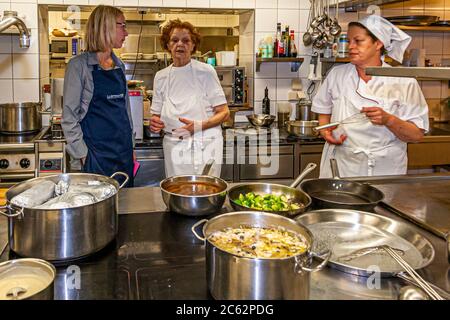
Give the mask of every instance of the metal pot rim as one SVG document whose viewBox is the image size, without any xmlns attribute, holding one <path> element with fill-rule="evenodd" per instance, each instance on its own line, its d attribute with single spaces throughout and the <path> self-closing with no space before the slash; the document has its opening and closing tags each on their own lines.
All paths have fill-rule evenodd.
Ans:
<svg viewBox="0 0 450 320">
<path fill-rule="evenodd" d="M 222 195 L 224 192 L 227 193 L 229 187 L 227 182 L 221 178 L 207 175 L 176 175 L 178 176 L 174 176 L 166 178 L 160 182 L 160 189 L 166 193 L 172 195 L 179 197 L 188 198 L 205 198 L 213 196 Z M 163 186 L 163 184 L 168 182 L 171 179 L 176 178 L 191 177 L 195 177 L 199 177 L 211 179 L 218 180 L 225 185 L 225 189 L 218 192 L 205 195 L 184 195 L 168 191 Z"/>
<path fill-rule="evenodd" d="M 260 211 L 237 211 L 219 215 L 211 219 L 206 222 L 202 229 L 203 234 L 205 235 L 205 239 L 208 243 L 221 252 L 235 257 L 249 261 L 286 261 L 300 256 L 307 255 L 312 249 L 312 245 L 314 241 L 314 236 L 310 230 L 305 226 L 301 223 L 286 217 L 276 214 Z M 215 221 L 232 216 L 241 214 L 262 215 L 284 220 L 290 223 L 293 223 L 301 227 L 307 234 L 311 240 L 309 243 L 306 238 L 307 244 L 307 249 L 302 253 L 288 257 L 284 258 L 256 258 L 244 257 L 231 253 L 220 248 L 213 244 L 209 239 L 209 235 L 206 235 L 205 231 L 209 224 Z M 288 230 L 296 234 L 299 233 L 294 231 Z M 303 235 L 300 236 L 304 237 Z"/>
</svg>

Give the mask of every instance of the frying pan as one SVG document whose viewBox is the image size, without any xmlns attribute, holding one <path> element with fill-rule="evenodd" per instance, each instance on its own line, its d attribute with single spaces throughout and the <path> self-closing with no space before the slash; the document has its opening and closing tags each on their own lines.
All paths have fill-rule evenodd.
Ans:
<svg viewBox="0 0 450 320">
<path fill-rule="evenodd" d="M 309 163 L 303 171 L 290 186 L 280 185 L 282 184 L 264 183 L 257 183 L 239 184 L 229 189 L 228 194 L 231 205 L 235 211 L 265 211 L 259 209 L 254 209 L 243 206 L 235 202 L 239 199 L 240 194 L 244 195 L 250 192 L 254 192 L 256 194 L 262 194 L 285 195 L 290 203 L 302 204 L 299 209 L 284 211 L 266 211 L 264 212 L 269 212 L 282 215 L 288 217 L 294 217 L 301 213 L 305 212 L 311 203 L 311 199 L 308 194 L 295 188 L 303 179 L 308 174 L 315 169 L 317 165 L 313 163 Z"/>
<path fill-rule="evenodd" d="M 333 179 L 315 179 L 307 180 L 301 183 L 300 189 L 307 193 L 312 199 L 314 208 L 319 209 L 337 208 L 361 210 L 362 211 L 372 211 L 377 204 L 384 199 L 384 194 L 378 189 L 368 184 L 340 179 L 335 159 L 330 159 L 333 175 Z"/>
</svg>

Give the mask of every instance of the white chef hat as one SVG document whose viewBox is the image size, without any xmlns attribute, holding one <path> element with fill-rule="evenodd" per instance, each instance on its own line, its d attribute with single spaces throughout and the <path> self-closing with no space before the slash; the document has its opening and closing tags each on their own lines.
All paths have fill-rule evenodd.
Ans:
<svg viewBox="0 0 450 320">
<path fill-rule="evenodd" d="M 379 39 L 383 43 L 386 50 L 389 56 L 395 60 L 401 63 L 403 60 L 403 56 L 406 49 L 411 41 L 411 37 L 390 22 L 384 18 L 378 15 L 372 14 L 361 19 L 359 23 L 363 25 Z"/>
</svg>

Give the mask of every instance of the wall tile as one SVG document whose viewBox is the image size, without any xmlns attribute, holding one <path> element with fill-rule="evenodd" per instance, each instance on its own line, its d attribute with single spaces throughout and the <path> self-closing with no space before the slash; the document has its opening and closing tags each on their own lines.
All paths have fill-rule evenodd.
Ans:
<svg viewBox="0 0 450 320">
<path fill-rule="evenodd" d="M 0 54 L 4 53 L 8 53 L 8 54 L 12 53 L 12 35 L 2 34 L 0 36 Z"/>
<path fill-rule="evenodd" d="M 405 10 L 406 8 L 416 10 L 423 9 L 424 7 L 425 0 L 406 0 L 408 1 L 403 1 L 403 6 Z"/>
<path fill-rule="evenodd" d="M 443 54 L 443 51 L 444 34 L 440 32 L 424 32 L 424 47 L 426 50 L 426 54 Z"/>
<path fill-rule="evenodd" d="M 11 79 L 0 79 L 0 88 L 2 88 L 2 94 L 0 94 L 0 103 L 9 103 L 14 101 L 13 94 L 13 80 Z"/>
<path fill-rule="evenodd" d="M 49 55 L 40 55 L 39 64 L 39 78 L 44 78 L 49 77 L 50 73 L 49 66 Z"/>
<path fill-rule="evenodd" d="M 11 3 L 11 10 L 16 11 L 18 12 L 18 16 L 23 19 L 27 27 L 31 29 L 36 29 L 38 28 L 37 9 L 37 4 L 25 3 Z"/>
<path fill-rule="evenodd" d="M 260 71 L 258 72 L 257 73 L 255 69 L 255 78 L 257 79 L 261 79 L 265 78 L 268 79 L 273 78 L 271 79 L 276 78 L 277 72 L 277 64 L 275 63 L 262 63 L 260 66 Z"/>
<path fill-rule="evenodd" d="M 421 87 L 424 95 L 426 99 L 440 99 L 441 95 L 441 85 L 440 81 L 422 81 Z"/>
<path fill-rule="evenodd" d="M 12 62 L 11 54 L 0 54 L 0 79 L 10 79 L 13 77 Z"/>
<path fill-rule="evenodd" d="M 256 0 L 255 7 L 258 8 L 277 8 L 277 0 Z"/>
<path fill-rule="evenodd" d="M 114 0 L 114 5 L 117 6 L 137 6 L 138 4 L 138 0 Z"/>
<path fill-rule="evenodd" d="M 299 8 L 301 9 L 305 9 L 309 10 L 311 6 L 311 2 L 308 0 L 299 0 Z"/>
<path fill-rule="evenodd" d="M 87 5 L 89 4 L 89 0 L 64 0 L 64 4 L 73 5 Z"/>
<path fill-rule="evenodd" d="M 39 54 L 13 54 L 13 74 L 15 79 L 26 79 L 39 78 Z"/>
<path fill-rule="evenodd" d="M 402 16 L 403 14 L 403 9 L 383 9 L 381 13 L 383 17 L 387 17 Z"/>
<path fill-rule="evenodd" d="M 288 100 L 288 93 L 291 88 L 292 79 L 277 79 L 277 88 L 276 99 L 279 100 L 285 101 Z"/>
<path fill-rule="evenodd" d="M 37 0 L 12 0 L 9 2 L 22 3 L 37 3 Z"/>
<path fill-rule="evenodd" d="M 89 4 L 92 5 L 112 5 L 114 4 L 114 0 L 89 0 Z"/>
<path fill-rule="evenodd" d="M 3 12 L 6 10 L 10 10 L 11 8 L 11 3 L 9 2 L 0 2 L 0 18 L 4 17 L 3 16 Z"/>
<path fill-rule="evenodd" d="M 291 69 L 291 64 L 286 62 L 281 62 L 283 63 L 277 63 L 277 71 L 276 76 L 278 79 L 283 78 L 297 78 L 299 73 L 297 72 L 299 71 L 292 72 Z"/>
<path fill-rule="evenodd" d="M 303 33 L 307 31 L 308 24 L 309 10 L 299 10 L 299 29 L 294 31 L 298 31 L 302 33 Z"/>
<path fill-rule="evenodd" d="M 412 37 L 412 39 L 410 45 L 409 44 L 408 49 L 418 49 L 423 48 L 423 32 L 421 31 L 411 31 L 407 33 Z"/>
<path fill-rule="evenodd" d="M 430 10 L 439 10 L 441 11 L 445 10 L 445 0 L 426 0 L 424 7 L 425 11 Z"/>
<path fill-rule="evenodd" d="M 210 8 L 233 8 L 233 0 L 210 0 Z"/>
<path fill-rule="evenodd" d="M 278 0 L 278 8 L 281 9 L 299 9 L 299 1 L 297 0 Z"/>
<path fill-rule="evenodd" d="M 166 7 L 186 7 L 186 0 L 163 0 L 163 6 Z"/>
<path fill-rule="evenodd" d="M 428 106 L 429 113 L 429 117 L 434 118 L 435 122 L 437 120 L 440 120 L 441 116 L 441 108 L 440 99 L 426 99 Z"/>
<path fill-rule="evenodd" d="M 200 8 L 209 8 L 210 5 L 209 0 L 187 0 L 186 3 L 187 7 Z"/>
<path fill-rule="evenodd" d="M 264 97 L 264 93 L 265 87 L 267 87 L 269 92 L 269 99 L 274 100 L 276 100 L 276 96 L 277 80 L 275 79 L 254 79 L 254 97 L 255 101 L 262 101 Z"/>
<path fill-rule="evenodd" d="M 278 21 L 277 14 L 277 10 L 275 9 L 256 9 L 255 12 L 255 31 L 258 32 L 276 32 L 277 23 Z"/>
<path fill-rule="evenodd" d="M 450 97 L 450 92 L 449 81 L 441 81 L 441 99 L 446 99 L 444 98 Z"/>
<path fill-rule="evenodd" d="M 291 29 L 298 30 L 299 28 L 299 15 L 298 10 L 283 9 L 279 9 L 277 15 L 278 13 L 278 22 L 281 22 L 281 27 L 283 32 L 284 30 L 286 25 L 288 25 Z"/>
<path fill-rule="evenodd" d="M 37 3 L 40 4 L 63 4 L 63 0 L 38 0 Z"/>
<path fill-rule="evenodd" d="M 12 37 L 12 47 L 13 53 L 35 53 L 35 54 L 39 53 L 39 38 L 38 29 L 31 29 L 30 38 L 30 47 L 28 48 L 20 48 L 19 39 L 19 37 L 14 35 Z"/>
<path fill-rule="evenodd" d="M 300 67 L 298 73 L 299 71 L 299 77 L 302 78 L 307 78 L 309 74 L 309 67 L 311 59 L 311 56 L 300 56 L 304 58 L 304 60 Z"/>
<path fill-rule="evenodd" d="M 233 0 L 233 8 L 255 8 L 255 0 Z"/>
<path fill-rule="evenodd" d="M 26 80 L 18 79 L 14 79 L 13 82 L 14 102 L 18 103 L 19 102 L 35 102 L 40 101 L 39 79 L 32 79 Z"/>
</svg>

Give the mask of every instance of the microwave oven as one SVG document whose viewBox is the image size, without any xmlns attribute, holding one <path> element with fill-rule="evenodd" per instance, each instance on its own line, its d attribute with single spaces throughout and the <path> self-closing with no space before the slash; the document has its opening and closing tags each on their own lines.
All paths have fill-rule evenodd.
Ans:
<svg viewBox="0 0 450 320">
<path fill-rule="evenodd" d="M 52 58 L 66 58 L 78 55 L 82 51 L 83 47 L 83 42 L 82 38 L 78 36 L 72 37 L 52 37 L 50 40 L 50 50 Z"/>
<path fill-rule="evenodd" d="M 215 67 L 216 72 L 218 76 L 219 80 L 225 94 L 228 106 L 243 106 L 245 103 L 245 67 L 232 66 L 230 67 Z"/>
</svg>

